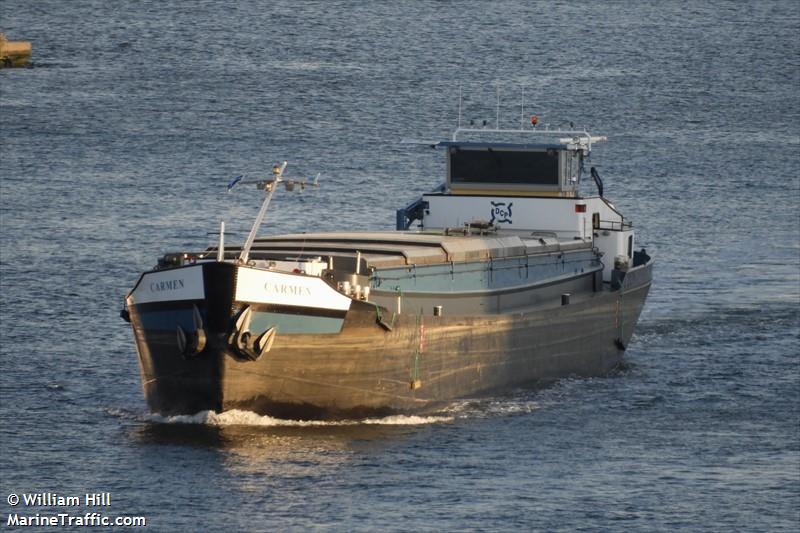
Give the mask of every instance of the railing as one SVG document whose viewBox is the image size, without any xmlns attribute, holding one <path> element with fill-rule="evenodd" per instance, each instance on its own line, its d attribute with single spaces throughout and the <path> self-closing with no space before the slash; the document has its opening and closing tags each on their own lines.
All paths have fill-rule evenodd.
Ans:
<svg viewBox="0 0 800 533">
<path fill-rule="evenodd" d="M 542 129 L 530 128 L 532 129 L 510 129 L 488 128 L 470 128 L 458 127 L 453 133 L 452 138 L 452 142 L 457 142 L 459 133 L 473 133 L 484 134 L 488 133 L 507 134 L 520 134 L 546 136 L 567 136 L 558 139 L 560 143 L 568 145 L 568 149 L 584 149 L 587 153 L 591 151 L 592 142 L 598 142 L 607 140 L 606 136 L 592 136 L 587 130 L 570 130 L 550 129 L 546 127 Z"/>
<path fill-rule="evenodd" d="M 624 221 L 615 221 L 601 220 L 597 226 L 593 229 L 619 231 L 630 229 L 633 227 L 632 223 Z"/>
</svg>

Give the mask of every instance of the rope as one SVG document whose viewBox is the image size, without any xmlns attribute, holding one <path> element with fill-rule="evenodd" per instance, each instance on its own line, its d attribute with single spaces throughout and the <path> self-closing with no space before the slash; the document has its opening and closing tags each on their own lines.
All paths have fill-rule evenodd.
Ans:
<svg viewBox="0 0 800 533">
<path fill-rule="evenodd" d="M 391 331 L 394 327 L 397 314 L 393 311 L 392 314 L 391 322 L 387 322 L 383 319 L 380 307 L 378 304 L 373 302 L 376 312 L 376 322 L 388 331 Z"/>
<path fill-rule="evenodd" d="M 422 320 L 421 311 L 416 316 L 416 335 L 415 333 L 416 341 L 412 357 L 412 364 L 410 370 L 410 379 L 412 384 L 419 380 L 419 363 L 421 352 L 420 353 L 421 333 Z"/>
</svg>

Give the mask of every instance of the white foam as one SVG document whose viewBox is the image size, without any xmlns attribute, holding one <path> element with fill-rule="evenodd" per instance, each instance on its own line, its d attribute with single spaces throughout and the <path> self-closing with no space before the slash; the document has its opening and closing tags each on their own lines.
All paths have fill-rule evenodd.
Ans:
<svg viewBox="0 0 800 533">
<path fill-rule="evenodd" d="M 220 413 L 212 411 L 204 411 L 191 415 L 164 416 L 159 414 L 151 414 L 144 417 L 145 421 L 167 424 L 197 424 L 215 426 L 251 426 L 286 427 L 342 426 L 365 425 L 419 425 L 451 422 L 454 418 L 450 416 L 432 416 L 396 415 L 379 418 L 372 418 L 357 420 L 322 421 L 312 420 L 293 420 L 281 419 L 242 410 L 231 410 Z"/>
<path fill-rule="evenodd" d="M 498 398 L 484 398 L 464 400 L 460 400 L 452 403 L 446 408 L 442 412 L 457 418 L 483 418 L 499 416 L 510 416 L 530 413 L 543 407 L 540 402 L 531 398 L 529 393 L 526 395 L 516 397 Z"/>
</svg>

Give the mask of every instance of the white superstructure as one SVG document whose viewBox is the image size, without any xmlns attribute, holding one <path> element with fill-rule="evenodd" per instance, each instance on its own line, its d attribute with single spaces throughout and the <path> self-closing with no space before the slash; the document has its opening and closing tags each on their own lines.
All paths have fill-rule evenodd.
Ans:
<svg viewBox="0 0 800 533">
<path fill-rule="evenodd" d="M 602 255 L 605 281 L 610 281 L 613 268 L 625 269 L 633 262 L 634 234 L 631 224 L 604 198 L 602 181 L 593 167 L 589 173 L 596 183 L 600 195 L 585 197 L 579 194 L 581 178 L 586 171 L 584 161 L 589 157 L 593 143 L 604 141 L 606 137 L 592 135 L 585 131 L 536 129 L 532 128 L 515 130 L 458 128 L 451 140 L 434 145 L 447 151 L 447 179 L 438 191 L 426 194 L 406 208 L 398 211 L 398 229 L 408 229 L 413 221 L 419 221 L 420 228 L 426 231 L 480 228 L 532 237 L 554 238 L 560 241 L 579 240 L 592 243 Z M 460 139 L 476 133 L 482 140 L 478 142 Z M 485 141 L 488 134 L 497 140 Z"/>
</svg>

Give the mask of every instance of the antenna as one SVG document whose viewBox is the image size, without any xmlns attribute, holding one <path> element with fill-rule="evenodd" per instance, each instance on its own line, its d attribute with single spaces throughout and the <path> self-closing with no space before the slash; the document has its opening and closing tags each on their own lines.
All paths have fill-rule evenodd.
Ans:
<svg viewBox="0 0 800 533">
<path fill-rule="evenodd" d="M 224 220 L 220 222 L 219 242 L 218 247 L 217 262 L 224 262 L 224 240 L 225 224 Z"/>
<path fill-rule="evenodd" d="M 459 93 L 458 114 L 458 128 L 461 128 L 462 112 L 462 86 L 463 85 L 459 84 Z"/>
<path fill-rule="evenodd" d="M 499 129 L 499 125 L 500 103 L 500 85 L 498 81 L 496 88 L 497 99 L 496 112 L 496 129 L 500 130 Z"/>
</svg>

